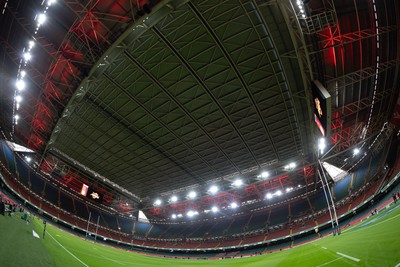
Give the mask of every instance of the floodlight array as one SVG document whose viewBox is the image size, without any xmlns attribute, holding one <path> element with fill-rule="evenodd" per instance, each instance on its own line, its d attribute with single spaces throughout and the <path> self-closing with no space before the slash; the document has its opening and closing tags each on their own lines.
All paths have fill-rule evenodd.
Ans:
<svg viewBox="0 0 400 267">
<path fill-rule="evenodd" d="M 223 210 L 230 209 L 236 209 L 241 205 L 234 201 L 229 204 L 219 207 L 215 205 L 206 209 L 202 211 L 188 210 L 185 215 L 190 218 L 194 218 L 195 216 L 200 214 L 200 212 L 205 214 L 212 213 L 217 214 L 222 208 Z M 220 187 L 216 184 L 212 184 L 206 191 L 207 194 L 212 195 L 217 195 L 220 191 Z M 192 190 L 185 194 L 187 195 L 181 200 L 190 200 L 192 201 L 198 198 L 198 192 Z M 169 197 L 166 202 L 167 204 L 176 205 L 180 200 L 178 195 L 174 194 Z M 244 184 L 243 179 L 237 178 L 231 182 L 231 186 L 235 188 L 241 188 Z M 265 197 L 267 199 L 271 199 L 276 196 L 278 197 L 284 194 L 281 190 L 278 190 L 273 193 L 268 192 Z M 256 178 L 264 180 L 270 176 L 269 172 L 263 171 Z M 160 207 L 163 203 L 162 198 L 158 198 L 154 200 L 153 205 L 155 207 Z M 297 165 L 293 162 L 284 167 L 287 170 L 293 170 Z M 170 217 L 175 220 L 183 217 L 182 213 L 178 214 L 174 213 Z M 286 194 L 294 190 L 293 186 L 286 189 Z M 301 185 L 297 186 L 301 188 Z"/>
<path fill-rule="evenodd" d="M 301 0 L 297 0 L 296 4 L 297 4 L 298 7 L 300 12 L 300 16 L 304 19 L 306 18 L 305 8 L 303 2 Z"/>
<path fill-rule="evenodd" d="M 273 199 L 271 198 L 282 196 L 283 194 L 282 190 L 278 190 L 273 193 L 269 192 L 265 195 L 265 198 L 268 200 Z M 285 190 L 286 193 L 289 193 L 295 190 L 295 188 L 293 187 L 287 187 Z M 301 187 L 300 183 L 297 187 L 297 188 L 301 188 Z"/>
<path fill-rule="evenodd" d="M 292 170 L 296 167 L 296 163 L 292 162 L 290 163 L 283 168 L 286 170 Z"/>
<path fill-rule="evenodd" d="M 14 97 L 13 110 L 13 124 L 12 131 L 14 131 L 20 117 L 17 113 L 20 107 L 22 100 L 23 102 L 22 92 L 26 87 L 26 83 L 25 79 L 27 74 L 26 70 L 28 62 L 33 59 L 33 49 L 35 45 L 36 37 L 41 26 L 46 22 L 47 18 L 47 14 L 49 7 L 56 3 L 56 0 L 44 0 L 41 5 L 44 6 L 43 11 L 35 16 L 34 20 L 36 21 L 36 27 L 34 33 L 31 38 L 31 39 L 27 44 L 27 46 L 23 48 L 22 55 L 18 69 L 17 77 L 15 85 Z M 6 4 L 3 9 L 3 14 L 5 13 Z"/>
</svg>

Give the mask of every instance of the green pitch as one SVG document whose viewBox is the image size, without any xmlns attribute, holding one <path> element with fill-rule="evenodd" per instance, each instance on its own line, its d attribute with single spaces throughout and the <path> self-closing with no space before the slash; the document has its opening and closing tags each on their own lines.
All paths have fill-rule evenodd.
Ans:
<svg viewBox="0 0 400 267">
<path fill-rule="evenodd" d="M 11 217 L 7 216 L 0 216 L 0 266 L 33 266 L 37 267 L 48 266 L 89 266 L 93 267 L 112 266 L 211 266 L 297 266 L 380 266 L 400 266 L 400 203 L 396 206 L 386 210 L 362 223 L 344 231 L 339 237 L 328 236 L 315 242 L 279 252 L 264 255 L 238 259 L 210 260 L 196 260 L 170 259 L 148 256 L 117 249 L 87 241 L 65 232 L 48 224 L 45 239 L 42 239 L 43 225 L 41 221 L 37 219 L 28 225 L 20 219 L 20 213 Z M 34 230 L 39 234 L 40 238 L 33 237 L 32 230 Z"/>
</svg>

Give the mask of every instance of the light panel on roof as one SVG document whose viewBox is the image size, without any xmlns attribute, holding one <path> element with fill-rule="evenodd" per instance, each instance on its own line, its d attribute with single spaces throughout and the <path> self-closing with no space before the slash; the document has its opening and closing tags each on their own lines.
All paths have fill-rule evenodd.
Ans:
<svg viewBox="0 0 400 267">
<path fill-rule="evenodd" d="M 32 57 L 30 53 L 29 52 L 25 52 L 27 53 L 24 53 L 23 58 L 24 56 L 25 61 L 29 61 Z"/>
<path fill-rule="evenodd" d="M 26 85 L 24 81 L 22 80 L 17 80 L 16 84 L 16 88 L 21 91 L 24 90 Z"/>
<path fill-rule="evenodd" d="M 172 197 L 171 195 L 170 202 L 174 203 L 178 201 L 178 197 L 175 195 L 173 195 Z"/>
<path fill-rule="evenodd" d="M 197 195 L 198 194 L 194 191 L 190 191 L 188 194 L 188 198 L 191 199 L 195 199 Z"/>
<path fill-rule="evenodd" d="M 236 179 L 233 183 L 233 184 L 235 187 L 239 187 L 243 185 L 243 181 L 240 179 Z"/>
<path fill-rule="evenodd" d="M 154 206 L 160 206 L 162 203 L 161 199 L 156 199 L 154 202 Z"/>
<path fill-rule="evenodd" d="M 40 14 L 39 14 L 37 18 L 38 24 L 38 26 L 42 25 L 46 20 L 46 15 L 42 13 Z"/>
<path fill-rule="evenodd" d="M 195 212 L 191 210 L 190 209 L 187 213 L 188 218 L 189 217 L 193 217 L 195 214 Z"/>
<path fill-rule="evenodd" d="M 216 194 L 218 191 L 219 190 L 217 186 L 215 185 L 214 185 L 210 187 L 209 192 L 212 194 Z"/>
</svg>

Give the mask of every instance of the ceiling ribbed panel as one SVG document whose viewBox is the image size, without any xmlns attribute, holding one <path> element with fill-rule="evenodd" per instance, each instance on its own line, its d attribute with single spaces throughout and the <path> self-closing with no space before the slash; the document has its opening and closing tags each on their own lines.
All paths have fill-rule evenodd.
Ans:
<svg viewBox="0 0 400 267">
<path fill-rule="evenodd" d="M 300 109 L 308 104 L 305 98 L 294 100 L 292 94 L 304 93 L 304 85 L 294 60 L 280 58 L 280 54 L 293 50 L 287 26 L 278 12 L 268 19 L 263 17 L 274 11 L 266 7 L 257 7 L 250 1 L 195 1 L 185 4 L 146 30 L 137 28 L 128 34 L 124 41 L 113 49 L 101 66 L 103 72 L 87 81 L 87 92 L 75 110 L 70 114 L 52 145 L 78 161 L 120 185 L 141 196 L 146 196 L 199 183 L 222 176 L 241 172 L 250 168 L 258 168 L 268 162 L 285 161 L 302 155 L 304 146 L 298 124 L 308 119 L 308 113 Z M 269 19 L 276 20 L 280 27 L 266 26 Z"/>
</svg>

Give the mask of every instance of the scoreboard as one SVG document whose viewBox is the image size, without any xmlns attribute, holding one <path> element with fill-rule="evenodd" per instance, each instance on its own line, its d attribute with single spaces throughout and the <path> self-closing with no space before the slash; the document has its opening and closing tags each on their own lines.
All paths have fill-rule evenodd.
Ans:
<svg viewBox="0 0 400 267">
<path fill-rule="evenodd" d="M 103 198 L 103 196 L 101 193 L 85 184 L 83 184 L 81 190 L 80 194 L 92 200 L 97 202 L 101 202 Z"/>
<path fill-rule="evenodd" d="M 324 137 L 328 137 L 330 135 L 331 115 L 332 111 L 331 110 L 331 96 L 325 88 L 317 79 L 311 82 L 313 102 L 314 120 L 318 128 Z"/>
</svg>

